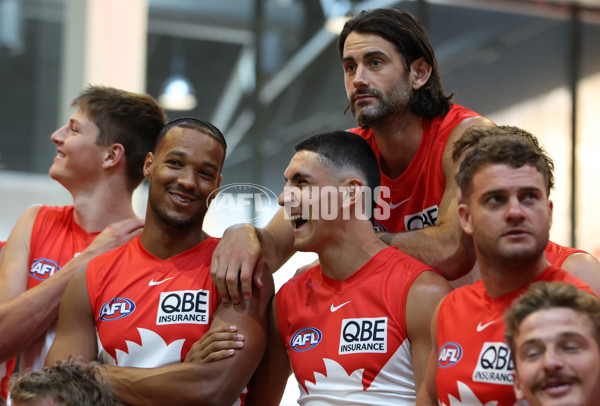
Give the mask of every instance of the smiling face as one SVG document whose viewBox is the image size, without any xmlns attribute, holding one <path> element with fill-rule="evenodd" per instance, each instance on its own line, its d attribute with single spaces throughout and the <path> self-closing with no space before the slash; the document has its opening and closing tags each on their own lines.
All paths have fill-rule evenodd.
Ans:
<svg viewBox="0 0 600 406">
<path fill-rule="evenodd" d="M 284 207 L 287 216 L 294 226 L 294 248 L 299 251 L 313 251 L 318 253 L 320 249 L 326 246 L 327 242 L 333 235 L 334 221 L 338 219 L 338 214 L 342 212 L 341 206 L 343 198 L 340 191 L 339 184 L 325 167 L 318 154 L 311 151 L 303 150 L 296 153 L 284 173 L 286 180 L 286 185 L 278 200 L 279 204 Z"/>
<path fill-rule="evenodd" d="M 159 143 L 154 154 L 149 154 L 144 164 L 144 174 L 150 181 L 149 187 L 148 208 L 158 219 L 168 226 L 179 229 L 186 229 L 201 224 L 208 208 L 209 201 L 208 197 L 220 186 L 221 178 L 220 172 L 224 156 L 224 150 L 221 144 L 213 138 L 197 130 L 179 127 L 175 127 L 168 131 Z"/>
<path fill-rule="evenodd" d="M 56 180 L 69 190 L 85 185 L 93 185 L 94 181 L 102 172 L 102 166 L 105 148 L 95 144 L 99 133 L 98 128 L 90 117 L 81 109 L 73 113 L 68 124 L 59 128 L 51 135 L 51 139 L 57 146 L 57 154 L 52 165 L 49 170 L 49 174 L 52 179 Z"/>
<path fill-rule="evenodd" d="M 534 261 L 542 255 L 547 244 L 551 224 L 552 204 L 547 198 L 543 175 L 534 167 L 527 164 L 517 168 L 503 164 L 489 164 L 478 170 L 474 175 L 469 194 L 459 206 L 459 215 L 464 232 L 473 236 L 478 258 L 486 258 L 490 261 L 500 261 L 504 263 L 524 261 Z"/>
<path fill-rule="evenodd" d="M 531 406 L 590 406 L 598 404 L 600 397 L 600 354 L 591 319 L 586 315 L 567 308 L 554 308 L 535 312 L 526 317 L 520 325 L 514 341 L 516 350 L 515 393 L 518 399 L 526 398 Z"/>
<path fill-rule="evenodd" d="M 404 61 L 401 55 L 395 48 L 392 43 L 375 34 L 354 32 L 349 34 L 344 44 L 343 59 L 343 64 L 346 92 L 351 110 L 359 125 L 371 127 L 381 120 L 385 119 L 393 114 L 400 114 L 407 111 L 413 85 L 418 86 L 409 79 L 409 73 L 406 69 Z"/>
</svg>

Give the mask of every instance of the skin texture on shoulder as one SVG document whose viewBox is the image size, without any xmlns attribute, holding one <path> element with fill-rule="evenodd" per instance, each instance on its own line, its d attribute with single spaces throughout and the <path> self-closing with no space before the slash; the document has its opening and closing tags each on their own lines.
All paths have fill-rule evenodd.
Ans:
<svg viewBox="0 0 600 406">
<path fill-rule="evenodd" d="M 567 257 L 561 266 L 561 268 L 570 273 L 588 285 L 597 296 L 600 297 L 600 262 L 591 254 L 583 252 L 578 252 L 572 254 Z"/>
<path fill-rule="evenodd" d="M 447 280 L 439 274 L 433 271 L 425 271 L 418 276 L 412 284 L 408 294 L 406 309 L 406 319 L 408 334 L 411 345 L 412 358 L 415 376 L 415 383 L 417 394 L 425 384 L 430 356 L 433 352 L 432 343 L 431 321 L 436 313 L 437 306 L 452 289 Z"/>
<path fill-rule="evenodd" d="M 426 367 L 424 381 L 417 394 L 417 406 L 437 406 L 438 402 L 436 381 L 437 371 L 437 357 L 439 349 L 437 342 L 437 330 L 439 310 L 443 300 L 443 298 L 436 306 L 431 318 L 430 331 L 430 336 L 431 348 Z"/>
</svg>

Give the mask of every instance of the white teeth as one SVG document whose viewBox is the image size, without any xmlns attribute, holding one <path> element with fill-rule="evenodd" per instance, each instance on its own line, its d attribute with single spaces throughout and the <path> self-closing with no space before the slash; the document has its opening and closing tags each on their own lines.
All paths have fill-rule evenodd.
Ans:
<svg viewBox="0 0 600 406">
<path fill-rule="evenodd" d="M 294 215 L 290 215 L 290 219 L 291 221 L 295 221 L 302 220 L 303 219 L 301 214 L 298 214 Z"/>
<path fill-rule="evenodd" d="M 64 158 L 65 156 L 65 154 L 61 153 L 57 153 L 57 156 L 60 158 Z"/>
<path fill-rule="evenodd" d="M 188 203 L 192 201 L 194 199 L 187 198 L 179 195 L 173 194 L 174 198 L 183 203 Z"/>
</svg>

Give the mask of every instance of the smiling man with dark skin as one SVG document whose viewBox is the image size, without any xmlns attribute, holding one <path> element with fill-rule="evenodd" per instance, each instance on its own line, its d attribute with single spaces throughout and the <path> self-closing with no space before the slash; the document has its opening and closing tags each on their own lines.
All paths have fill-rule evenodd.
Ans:
<svg viewBox="0 0 600 406">
<path fill-rule="evenodd" d="M 49 366 L 58 360 L 71 359 L 84 362 L 104 361 L 98 372 L 125 404 L 174 404 L 223 405 L 233 404 L 243 391 L 260 360 L 265 347 L 267 326 L 266 319 L 267 308 L 274 289 L 271 274 L 264 275 L 264 289 L 257 290 L 251 299 L 236 305 L 223 303 L 210 278 L 210 258 L 218 240 L 207 235 L 201 227 L 211 199 L 219 188 L 226 144 L 222 133 L 208 122 L 190 118 L 181 118 L 168 123 L 160 134 L 155 152 L 147 155 L 143 173 L 149 181 L 149 195 L 144 229 L 140 237 L 90 262 L 86 272 L 79 273 L 69 285 L 61 306 L 57 336 L 46 361 Z M 210 330 L 227 331 L 228 325 L 235 325 L 244 346 L 235 357 L 216 363 L 197 362 L 195 343 Z"/>
</svg>

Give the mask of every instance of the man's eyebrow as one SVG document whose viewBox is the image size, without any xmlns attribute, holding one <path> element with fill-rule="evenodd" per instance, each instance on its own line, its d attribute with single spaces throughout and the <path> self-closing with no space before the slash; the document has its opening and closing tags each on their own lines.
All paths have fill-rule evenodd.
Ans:
<svg viewBox="0 0 600 406">
<path fill-rule="evenodd" d="M 384 52 L 380 50 L 375 50 L 373 51 L 369 51 L 362 55 L 362 58 L 367 59 L 376 56 L 383 56 L 388 57 L 388 55 Z M 356 59 L 352 56 L 347 56 L 342 59 L 342 62 L 353 61 Z"/>
<path fill-rule="evenodd" d="M 167 158 L 173 156 L 184 158 L 185 158 L 189 155 L 187 153 L 179 150 L 172 150 L 165 154 L 166 159 Z M 203 159 L 202 164 L 208 166 L 216 171 L 220 171 L 218 165 L 213 162 L 205 160 L 204 161 Z"/>
<path fill-rule="evenodd" d="M 284 176 L 284 179 L 286 182 L 289 181 L 295 182 L 296 181 L 300 178 L 304 177 L 305 178 L 311 178 L 310 175 L 301 172 L 297 172 L 289 179 Z"/>
</svg>

